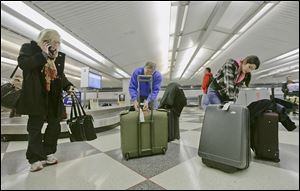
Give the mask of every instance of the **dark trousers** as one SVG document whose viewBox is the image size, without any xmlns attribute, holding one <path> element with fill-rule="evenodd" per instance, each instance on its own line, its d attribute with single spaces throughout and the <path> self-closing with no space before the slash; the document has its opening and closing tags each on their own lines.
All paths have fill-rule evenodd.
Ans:
<svg viewBox="0 0 300 191">
<path fill-rule="evenodd" d="M 47 155 L 55 153 L 57 148 L 57 142 L 58 138 L 61 128 L 59 119 L 54 117 L 48 117 L 47 121 L 48 123 L 47 127 L 45 131 L 44 136 L 42 136 L 41 131 L 42 128 L 45 120 L 45 116 L 35 116 L 29 115 L 28 124 L 27 122 L 28 140 L 28 145 L 26 154 L 26 158 L 27 158 L 30 164 L 31 164 L 37 161 L 46 160 Z"/>
</svg>

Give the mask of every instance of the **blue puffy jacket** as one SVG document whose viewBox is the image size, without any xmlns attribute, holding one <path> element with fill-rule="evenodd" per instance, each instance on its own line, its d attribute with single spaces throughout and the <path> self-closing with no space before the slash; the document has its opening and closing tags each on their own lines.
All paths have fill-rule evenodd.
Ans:
<svg viewBox="0 0 300 191">
<path fill-rule="evenodd" d="M 155 71 L 152 75 L 153 80 L 152 87 L 152 93 L 150 96 L 150 82 L 140 82 L 140 96 L 147 97 L 147 99 L 148 103 L 155 100 L 158 94 L 160 89 L 160 85 L 162 80 L 162 78 L 161 74 L 157 71 Z M 144 69 L 145 68 L 141 67 L 135 70 L 132 75 L 131 78 L 129 86 L 129 91 L 131 98 L 132 102 L 133 101 L 137 100 L 138 94 L 138 85 L 137 76 L 140 75 L 144 75 Z"/>
</svg>

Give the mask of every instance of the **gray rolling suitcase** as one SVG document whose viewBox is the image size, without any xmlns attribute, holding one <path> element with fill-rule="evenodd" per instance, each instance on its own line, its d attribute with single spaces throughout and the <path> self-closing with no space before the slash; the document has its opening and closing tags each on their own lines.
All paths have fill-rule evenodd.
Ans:
<svg viewBox="0 0 300 191">
<path fill-rule="evenodd" d="M 210 167 L 216 168 L 229 173 L 248 168 L 250 159 L 250 125 L 249 112 L 247 107 L 240 105 L 236 105 L 228 103 L 224 105 L 209 105 L 206 109 L 200 139 L 198 154 L 202 159 L 203 163 Z"/>
</svg>

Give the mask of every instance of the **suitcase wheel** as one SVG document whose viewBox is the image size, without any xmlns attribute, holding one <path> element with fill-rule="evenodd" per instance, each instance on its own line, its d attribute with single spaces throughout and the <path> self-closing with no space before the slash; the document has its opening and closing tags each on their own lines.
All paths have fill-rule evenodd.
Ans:
<svg viewBox="0 0 300 191">
<path fill-rule="evenodd" d="M 166 148 L 164 147 L 162 149 L 164 155 L 166 152 Z"/>
<path fill-rule="evenodd" d="M 125 156 L 126 161 L 130 160 L 129 159 L 129 153 L 126 153 Z"/>
</svg>

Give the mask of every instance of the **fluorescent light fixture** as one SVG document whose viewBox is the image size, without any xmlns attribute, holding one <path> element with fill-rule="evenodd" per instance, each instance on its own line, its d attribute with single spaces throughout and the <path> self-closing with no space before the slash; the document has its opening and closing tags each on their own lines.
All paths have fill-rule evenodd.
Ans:
<svg viewBox="0 0 300 191">
<path fill-rule="evenodd" d="M 274 67 L 263 70 L 259 70 L 258 72 L 254 73 L 253 74 L 257 75 L 263 73 L 274 70 L 275 69 L 282 68 L 282 67 L 291 65 L 297 63 L 298 66 L 299 60 L 298 58 L 297 60 L 295 60 L 288 62 L 284 64 L 279 65 Z"/>
<path fill-rule="evenodd" d="M 159 49 L 159 54 L 158 56 L 159 58 L 157 67 L 162 74 L 165 74 L 168 70 L 168 56 L 170 41 L 170 22 L 171 2 L 167 1 L 162 2 L 158 2 L 152 1 L 154 8 L 152 15 L 152 19 L 156 20 L 155 25 L 155 30 L 157 38 L 159 43 L 157 45 L 159 46 L 158 51 Z M 126 74 L 125 77 L 130 77 L 130 76 Z"/>
<path fill-rule="evenodd" d="M 191 77 L 191 79 L 196 77 L 196 75 L 200 74 L 200 73 L 204 68 L 202 65 L 199 70 Z"/>
<path fill-rule="evenodd" d="M 20 50 L 21 46 L 12 42 L 6 40 L 1 38 L 1 47 L 3 45 L 8 47 L 17 51 Z"/>
<path fill-rule="evenodd" d="M 280 67 L 280 69 L 276 70 L 274 70 L 271 72 L 267 74 L 263 75 L 262 75 L 256 78 L 259 79 L 264 78 L 272 75 L 285 72 L 290 71 L 295 69 L 299 69 L 299 65 L 291 65 L 293 66 L 283 67 L 285 68 Z"/>
<path fill-rule="evenodd" d="M 219 50 L 209 59 L 212 60 L 218 56 L 221 52 L 221 50 Z"/>
<path fill-rule="evenodd" d="M 171 13 L 170 18 L 170 34 L 174 34 L 175 32 L 176 27 L 176 23 L 178 12 L 178 6 L 171 6 L 171 10 L 170 15 Z"/>
<path fill-rule="evenodd" d="M 57 30 L 60 34 L 63 40 L 67 41 L 68 42 L 80 50 L 82 50 L 96 60 L 102 63 L 103 65 L 104 59 L 104 58 L 96 52 L 78 40 L 58 26 L 25 4 L 23 2 L 19 1 L 3 1 L 0 3 L 2 3 L 34 22 L 44 28 L 51 28 Z"/>
<path fill-rule="evenodd" d="M 39 30 L 24 22 L 12 15 L 2 10 L 1 11 L 1 26 L 5 26 L 5 27 L 14 29 L 14 31 L 22 31 L 22 33 L 23 35 L 33 39 L 36 39 L 40 31 L 41 30 Z M 3 1 L 0 2 L 3 3 Z"/>
<path fill-rule="evenodd" d="M 177 52 L 176 50 L 174 58 L 176 60 L 178 54 L 178 50 Z"/>
<path fill-rule="evenodd" d="M 185 68 L 194 52 L 196 51 L 194 50 L 198 47 L 197 46 L 193 46 L 195 47 L 190 48 L 184 52 L 183 56 L 182 57 L 181 61 L 178 66 L 179 67 L 177 71 L 177 74 L 180 74 L 179 76 L 177 75 L 176 78 L 178 78 L 182 76 L 182 72 L 183 73 Z"/>
<path fill-rule="evenodd" d="M 115 76 L 117 78 L 122 78 L 124 77 L 119 74 L 115 72 L 113 72 L 113 76 Z"/>
<path fill-rule="evenodd" d="M 203 66 L 203 67 L 208 65 L 209 64 L 211 60 L 208 60 Z"/>
<path fill-rule="evenodd" d="M 172 58 L 172 52 L 170 52 L 169 51 L 168 56 L 169 65 L 172 63 L 170 62 Z"/>
<path fill-rule="evenodd" d="M 227 48 L 232 42 L 236 40 L 239 36 L 238 34 L 234 34 L 236 35 L 232 36 L 232 38 L 225 43 L 222 47 L 221 50 L 223 50 Z"/>
<path fill-rule="evenodd" d="M 103 56 L 98 53 L 90 48 L 86 45 L 78 40 L 68 33 L 52 22 L 47 19 L 43 16 L 22 2 L 20 1 L 2 1 L 0 2 L 17 12 L 44 28 L 52 28 L 58 31 L 61 35 L 62 39 L 68 42 L 73 46 L 80 50 L 84 50 L 84 52 L 100 63 L 104 64 L 104 60 L 106 60 Z"/>
<path fill-rule="evenodd" d="M 183 32 L 184 27 L 186 22 L 187 16 L 188 11 L 189 7 L 190 6 L 186 5 L 184 11 L 183 19 L 182 20 L 180 32 Z"/>
<path fill-rule="evenodd" d="M 263 65 L 270 64 L 268 63 L 273 63 L 279 60 L 289 57 L 289 56 L 298 55 L 299 58 L 299 48 L 298 48 L 294 50 L 283 54 L 277 57 L 271 59 L 263 63 Z"/>
<path fill-rule="evenodd" d="M 71 75 L 70 74 L 66 74 L 64 75 L 68 78 L 71 78 L 77 80 L 79 80 L 80 82 L 81 78 L 80 77 Z"/>
<path fill-rule="evenodd" d="M 177 50 L 179 48 L 181 41 L 182 37 L 181 34 L 178 38 L 177 46 Z"/>
<path fill-rule="evenodd" d="M 278 74 L 272 75 L 275 77 L 286 76 L 293 73 L 299 72 L 299 69 L 295 69 L 293 70 L 284 72 L 280 72 L 280 74 Z M 284 82 L 286 82 L 285 80 Z"/>
<path fill-rule="evenodd" d="M 19 63 L 15 60 L 10 59 L 3 57 L 1 57 L 1 62 L 12 65 L 17 66 L 18 64 Z"/>
<path fill-rule="evenodd" d="M 275 4 L 273 3 L 267 3 L 255 16 L 251 18 L 249 22 L 242 27 L 239 31 L 239 33 L 243 33 L 245 31 L 253 24 L 264 14 Z"/>
<path fill-rule="evenodd" d="M 13 16 L 1 10 L 1 24 L 9 28 L 12 28 L 17 31 L 22 31 L 24 35 L 28 37 L 29 38 L 35 39 L 38 35 L 40 31 L 40 30 L 37 29 L 24 22 Z M 69 56 L 83 63 L 90 64 L 89 66 L 95 68 L 99 69 L 100 65 L 95 61 L 91 59 L 86 56 L 63 43 L 61 43 L 61 51 L 65 53 Z M 112 75 L 116 78 L 123 78 L 119 75 L 115 75 L 116 73 Z M 0 2 L 3 3 L 3 2 L 4 1 Z"/>
<path fill-rule="evenodd" d="M 169 39 L 169 50 L 172 50 L 173 48 L 174 40 L 174 36 L 170 36 Z"/>
<path fill-rule="evenodd" d="M 76 66 L 74 66 L 66 62 L 65 63 L 65 67 L 67 68 L 71 68 L 69 69 L 75 70 L 81 72 L 81 68 L 80 68 Z"/>
<path fill-rule="evenodd" d="M 126 73 L 121 70 L 122 69 L 115 68 L 116 71 L 124 77 L 126 78 L 130 78 L 130 76 Z"/>
<path fill-rule="evenodd" d="M 195 66 L 199 65 L 200 61 L 201 58 L 205 57 L 206 50 L 204 48 L 200 48 L 197 53 L 197 54 L 194 58 L 190 64 L 191 65 L 187 68 L 191 68 L 189 69 L 191 70 L 195 70 Z M 188 70 L 184 73 L 183 77 L 187 76 L 189 72 L 187 71 L 190 71 Z"/>
</svg>

